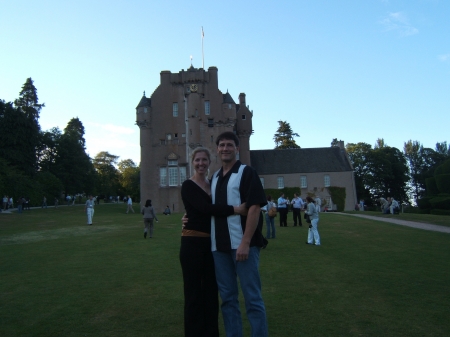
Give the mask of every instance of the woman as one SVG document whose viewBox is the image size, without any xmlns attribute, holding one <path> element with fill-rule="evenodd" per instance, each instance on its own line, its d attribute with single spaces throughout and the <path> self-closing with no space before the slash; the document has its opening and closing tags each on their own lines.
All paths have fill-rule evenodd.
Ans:
<svg viewBox="0 0 450 337">
<path fill-rule="evenodd" d="M 310 226 L 308 233 L 308 239 L 307 244 L 314 244 L 318 246 L 320 245 L 320 238 L 318 230 L 318 225 L 319 217 L 317 208 L 314 201 L 309 195 L 307 198 L 306 196 L 307 205 L 306 214 L 308 214 L 311 221 Z"/>
<path fill-rule="evenodd" d="M 268 196 L 267 197 L 267 205 L 265 206 L 267 211 L 265 213 L 266 219 L 267 231 L 266 238 L 268 239 L 272 238 L 273 240 L 275 237 L 275 230 L 274 217 L 270 217 L 269 215 L 269 211 L 272 207 L 276 207 L 275 203 L 272 202 L 272 199 L 270 195 Z"/>
<path fill-rule="evenodd" d="M 87 225 L 92 225 L 93 218 L 94 214 L 94 205 L 93 196 L 91 195 L 89 195 L 89 197 L 86 202 L 85 206 L 85 210 L 87 217 Z"/>
<path fill-rule="evenodd" d="M 146 203 L 141 212 L 144 216 L 144 236 L 145 240 L 149 231 L 149 237 L 152 238 L 153 234 L 153 219 L 155 219 L 157 223 L 159 221 L 158 220 L 154 211 L 154 208 L 152 207 L 151 200 L 150 199 L 146 200 Z"/>
<path fill-rule="evenodd" d="M 244 204 L 237 207 L 212 204 L 210 183 L 208 176 L 210 161 L 210 151 L 205 148 L 197 148 L 193 151 L 191 162 L 195 172 L 191 178 L 183 182 L 181 192 L 182 198 L 185 208 L 187 221 L 184 225 L 181 238 L 180 259 L 183 274 L 185 303 L 184 308 L 184 324 L 186 337 L 214 337 L 219 336 L 218 321 L 219 306 L 218 297 L 218 290 L 215 276 L 214 263 L 211 248 L 211 215 L 226 216 L 246 213 Z"/>
</svg>

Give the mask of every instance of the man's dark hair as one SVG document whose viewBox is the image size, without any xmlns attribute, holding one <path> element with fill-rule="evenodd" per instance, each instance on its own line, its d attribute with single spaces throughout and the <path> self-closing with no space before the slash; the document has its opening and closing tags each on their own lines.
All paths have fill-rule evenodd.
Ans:
<svg viewBox="0 0 450 337">
<path fill-rule="evenodd" d="M 239 147 L 239 140 L 235 133 L 234 133 L 230 131 L 228 131 L 221 133 L 216 139 L 216 145 L 218 146 L 220 141 L 225 140 L 232 140 L 235 142 L 235 146 Z"/>
</svg>

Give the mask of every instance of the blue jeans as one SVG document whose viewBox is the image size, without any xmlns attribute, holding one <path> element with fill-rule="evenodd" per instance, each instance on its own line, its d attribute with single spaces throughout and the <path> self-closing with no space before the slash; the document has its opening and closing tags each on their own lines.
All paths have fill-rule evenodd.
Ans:
<svg viewBox="0 0 450 337">
<path fill-rule="evenodd" d="M 236 261 L 236 250 L 225 252 L 213 251 L 215 267 L 216 278 L 222 302 L 221 306 L 225 329 L 227 337 L 243 337 L 242 322 L 238 298 L 239 292 L 237 278 L 238 276 L 245 301 L 246 311 L 251 327 L 251 337 L 264 337 L 268 336 L 268 329 L 265 308 L 261 292 L 261 284 L 259 272 L 259 259 L 260 247 L 250 247 L 248 260 L 244 261 Z"/>
<path fill-rule="evenodd" d="M 265 213 L 266 219 L 267 233 L 266 237 L 267 239 L 271 238 L 275 238 L 275 234 L 276 234 L 275 230 L 274 217 L 269 217 L 268 212 Z M 272 236 L 271 234 L 272 231 Z"/>
</svg>

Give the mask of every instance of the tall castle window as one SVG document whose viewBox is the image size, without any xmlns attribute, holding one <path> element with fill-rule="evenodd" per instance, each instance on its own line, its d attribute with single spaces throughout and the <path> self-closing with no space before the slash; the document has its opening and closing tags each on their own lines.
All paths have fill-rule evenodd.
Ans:
<svg viewBox="0 0 450 337">
<path fill-rule="evenodd" d="M 278 189 L 280 189 L 284 188 L 284 177 L 278 177 L 277 180 L 278 185 Z"/>
<path fill-rule="evenodd" d="M 182 184 L 186 179 L 186 166 L 178 166 L 178 160 L 168 160 L 166 167 L 160 167 L 160 186 L 164 187 L 169 186 L 178 186 Z"/>
<path fill-rule="evenodd" d="M 330 176 L 328 175 L 324 175 L 324 185 L 325 187 L 329 187 L 330 185 Z"/>
<path fill-rule="evenodd" d="M 173 117 L 177 117 L 178 115 L 178 103 L 173 103 Z"/>
<path fill-rule="evenodd" d="M 300 184 L 301 188 L 307 188 L 307 177 L 303 175 L 303 176 L 300 177 Z"/>
<path fill-rule="evenodd" d="M 205 115 L 210 115 L 210 101 L 206 101 L 204 102 L 205 106 Z"/>
</svg>

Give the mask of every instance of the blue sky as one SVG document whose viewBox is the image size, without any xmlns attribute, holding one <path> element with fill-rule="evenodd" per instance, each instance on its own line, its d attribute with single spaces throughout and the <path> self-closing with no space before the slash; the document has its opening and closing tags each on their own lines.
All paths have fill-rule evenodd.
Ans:
<svg viewBox="0 0 450 337">
<path fill-rule="evenodd" d="M 128 1 L 0 0 L 0 42 L 0 98 L 10 102 L 17 98 L 25 79 L 31 76 L 37 88 L 40 102 L 47 105 L 41 112 L 40 125 L 45 130 L 57 126 L 63 129 L 71 118 L 78 116 L 85 126 L 87 151 L 93 157 L 100 151 L 108 151 L 125 159 L 140 160 L 139 130 L 135 124 L 135 110 L 144 90 L 149 97 L 159 84 L 160 72 L 166 70 L 177 72 L 190 66 L 192 54 L 194 67 L 202 67 L 201 26 L 205 32 L 204 44 L 205 68 L 216 66 L 219 71 L 219 88 L 223 93 L 228 90 L 237 103 L 239 93 L 245 92 L 247 103 L 253 111 L 254 134 L 251 138 L 251 149 L 269 149 L 274 147 L 273 136 L 280 120 L 287 121 L 300 136 L 296 141 L 301 147 L 328 147 L 334 138 L 354 143 L 365 142 L 374 145 L 378 138 L 384 138 L 387 145 L 403 149 L 403 144 L 410 139 L 420 141 L 424 146 L 434 148 L 436 142 L 449 141 L 450 101 L 450 0 L 381 0 L 211 1 Z"/>
</svg>

